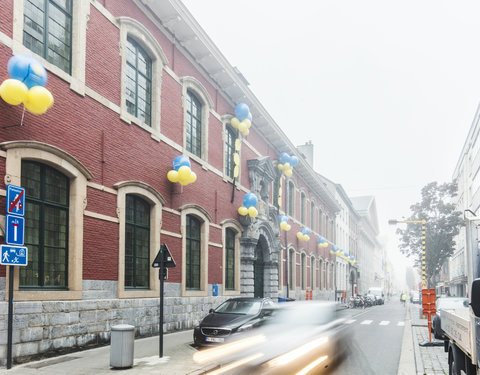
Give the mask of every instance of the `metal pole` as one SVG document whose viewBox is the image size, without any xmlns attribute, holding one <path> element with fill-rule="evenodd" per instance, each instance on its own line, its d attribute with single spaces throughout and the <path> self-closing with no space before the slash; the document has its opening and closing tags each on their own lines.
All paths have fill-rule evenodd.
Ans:
<svg viewBox="0 0 480 375">
<path fill-rule="evenodd" d="M 10 369 L 12 366 L 12 344 L 13 322 L 13 303 L 14 271 L 15 267 L 10 265 L 9 270 L 9 287 L 8 310 L 8 327 L 7 350 L 7 369 Z"/>
<path fill-rule="evenodd" d="M 286 254 L 285 255 L 286 262 L 285 266 L 286 282 L 287 291 L 286 289 L 286 297 L 288 300 L 289 296 L 289 287 L 290 289 L 289 282 L 289 253 L 288 244 L 287 231 L 284 231 L 284 238 Z M 289 216 L 288 215 L 287 209 L 288 199 L 288 190 L 287 177 L 285 177 L 284 197 L 285 205 L 285 215 Z M 281 182 L 281 176 L 280 174 L 280 184 Z"/>
<path fill-rule="evenodd" d="M 160 284 L 160 303 L 159 326 L 159 357 L 162 358 L 163 356 L 163 331 L 164 309 L 164 260 L 163 249 L 161 248 L 161 252 L 159 272 Z"/>
</svg>

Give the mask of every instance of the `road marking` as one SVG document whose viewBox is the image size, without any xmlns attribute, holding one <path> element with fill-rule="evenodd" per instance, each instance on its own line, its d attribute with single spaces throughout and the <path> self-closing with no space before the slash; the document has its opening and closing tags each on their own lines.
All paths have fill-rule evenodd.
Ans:
<svg viewBox="0 0 480 375">
<path fill-rule="evenodd" d="M 372 323 L 374 321 L 372 320 L 365 320 L 360 323 L 363 325 L 368 325 Z"/>
<path fill-rule="evenodd" d="M 401 321 L 402 322 L 398 322 L 397 326 L 404 326 L 405 324 L 405 322 Z"/>
<path fill-rule="evenodd" d="M 351 320 L 348 320 L 344 323 L 347 324 L 351 324 L 355 322 L 357 320 L 353 319 L 349 319 Z"/>
<path fill-rule="evenodd" d="M 382 326 L 383 326 L 391 324 L 390 323 L 390 321 L 382 321 L 378 324 Z"/>
</svg>

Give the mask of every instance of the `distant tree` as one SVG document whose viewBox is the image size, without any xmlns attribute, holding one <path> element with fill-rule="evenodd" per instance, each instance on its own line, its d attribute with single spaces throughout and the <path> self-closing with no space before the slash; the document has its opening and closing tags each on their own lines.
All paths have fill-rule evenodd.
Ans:
<svg viewBox="0 0 480 375">
<path fill-rule="evenodd" d="M 406 276 L 406 281 L 407 285 L 410 290 L 417 289 L 416 281 L 415 279 L 415 275 L 412 267 L 408 267 L 407 269 L 406 267 L 406 273 L 405 278 Z"/>
<path fill-rule="evenodd" d="M 422 201 L 409 207 L 413 214 L 407 220 L 425 220 L 426 234 L 426 275 L 427 281 L 431 281 L 435 275 L 439 272 L 446 259 L 452 255 L 454 249 L 455 243 L 453 239 L 459 232 L 460 227 L 463 225 L 462 213 L 455 210 L 455 206 L 452 202 L 452 198 L 456 197 L 457 189 L 456 182 L 446 183 L 440 185 L 436 182 L 432 182 L 425 186 L 421 191 Z M 421 267 L 422 239 L 422 224 L 414 223 L 408 223 L 405 229 L 398 228 L 397 232 L 400 236 L 400 248 L 401 252 L 409 257 L 414 257 L 416 265 Z"/>
</svg>

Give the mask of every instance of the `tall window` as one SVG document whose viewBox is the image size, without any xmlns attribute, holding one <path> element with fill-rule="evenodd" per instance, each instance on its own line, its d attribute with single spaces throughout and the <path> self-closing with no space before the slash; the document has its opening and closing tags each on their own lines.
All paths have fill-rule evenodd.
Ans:
<svg viewBox="0 0 480 375">
<path fill-rule="evenodd" d="M 321 209 L 319 207 L 318 212 L 318 231 L 319 235 L 323 235 L 322 230 L 323 230 L 322 225 L 323 217 L 323 213 Z"/>
<path fill-rule="evenodd" d="M 41 56 L 51 63 L 70 74 L 71 70 L 72 36 L 72 0 L 24 0 L 24 20 L 23 43 L 28 49 Z"/>
<path fill-rule="evenodd" d="M 225 290 L 235 290 L 235 244 L 236 232 L 229 228 L 227 228 L 225 237 L 226 245 L 225 243 L 226 248 L 225 259 Z"/>
<path fill-rule="evenodd" d="M 186 218 L 186 289 L 200 290 L 201 254 L 201 222 L 195 217 L 189 214 Z"/>
<path fill-rule="evenodd" d="M 233 178 L 234 176 L 234 170 L 235 164 L 233 158 L 235 151 L 235 146 L 236 134 L 235 130 L 231 127 L 227 125 L 226 127 L 225 140 L 225 159 L 224 163 L 225 167 L 225 173 L 228 177 Z"/>
<path fill-rule="evenodd" d="M 152 85 L 152 63 L 146 52 L 131 38 L 127 38 L 127 54 L 126 59 L 127 63 L 126 76 L 126 106 L 129 113 L 138 118 L 146 124 L 151 126 Z"/>
<path fill-rule="evenodd" d="M 313 291 L 314 287 L 314 277 L 315 263 L 315 259 L 312 255 L 310 263 L 310 287 Z"/>
<path fill-rule="evenodd" d="M 202 155 L 202 125 L 201 121 L 202 117 L 202 107 L 201 103 L 195 95 L 189 90 L 187 93 L 187 106 L 186 137 L 186 147 L 188 151 L 199 157 L 203 156 Z"/>
<path fill-rule="evenodd" d="M 306 197 L 304 193 L 302 192 L 300 196 L 300 221 L 302 224 L 306 224 Z"/>
<path fill-rule="evenodd" d="M 310 227 L 313 231 L 315 227 L 315 225 L 314 227 L 315 215 L 315 206 L 314 202 L 311 202 L 310 209 Z"/>
<path fill-rule="evenodd" d="M 318 283 L 320 291 L 323 287 L 323 262 L 320 258 L 319 260 L 318 269 L 318 278 L 319 282 Z"/>
<path fill-rule="evenodd" d="M 134 195 L 126 195 L 125 240 L 125 288 L 149 288 L 149 279 L 150 261 L 149 257 L 150 251 L 150 207 L 148 203 L 139 197 Z"/>
<path fill-rule="evenodd" d="M 306 274 L 306 257 L 304 253 L 302 253 L 301 256 L 301 289 L 304 290 L 305 288 Z"/>
<path fill-rule="evenodd" d="M 292 290 L 294 290 L 296 285 L 294 274 L 295 270 L 295 265 L 296 261 L 295 256 L 296 258 L 295 251 L 292 249 L 290 249 L 289 252 L 289 288 Z"/>
<path fill-rule="evenodd" d="M 292 216 L 292 218 L 294 214 L 295 194 L 295 187 L 293 183 L 294 182 L 289 182 L 288 187 L 288 215 Z"/>
<path fill-rule="evenodd" d="M 25 210 L 25 244 L 28 248 L 28 265 L 20 268 L 20 288 L 64 289 L 68 288 L 68 228 L 69 206 L 69 180 L 65 175 L 46 165 L 29 161 L 22 161 L 21 182 L 25 190 L 26 197 Z"/>
</svg>

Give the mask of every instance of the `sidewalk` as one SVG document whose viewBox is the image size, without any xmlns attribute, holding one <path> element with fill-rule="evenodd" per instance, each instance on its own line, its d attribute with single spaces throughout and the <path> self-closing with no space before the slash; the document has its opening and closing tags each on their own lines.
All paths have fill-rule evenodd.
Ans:
<svg viewBox="0 0 480 375">
<path fill-rule="evenodd" d="M 438 344 L 438 346 L 420 346 L 421 343 L 429 343 L 428 323 L 427 319 L 422 319 L 420 316 L 421 305 L 417 305 L 409 304 L 410 314 L 410 320 L 412 332 L 413 345 L 415 356 L 415 360 L 417 375 L 433 375 L 448 374 L 448 354 L 444 352 L 443 341 L 436 340 L 433 336 L 433 332 L 431 337 L 433 342 Z"/>
<path fill-rule="evenodd" d="M 115 373 L 128 374 L 184 375 L 195 375 L 204 373 L 208 368 L 195 363 L 192 358 L 196 350 L 191 346 L 193 330 L 164 334 L 163 358 L 159 358 L 159 340 L 158 336 L 134 340 L 134 365 L 131 369 L 119 370 Z M 0 374 L 18 374 L 27 375 L 31 374 L 70 375 L 113 374 L 116 370 L 110 368 L 110 345 L 51 358 L 19 365 L 14 364 L 9 371 L 5 367 L 0 370 Z"/>
</svg>

